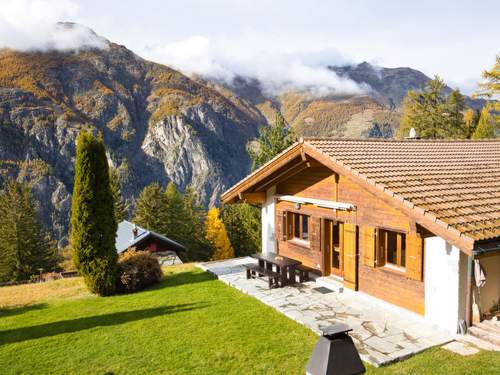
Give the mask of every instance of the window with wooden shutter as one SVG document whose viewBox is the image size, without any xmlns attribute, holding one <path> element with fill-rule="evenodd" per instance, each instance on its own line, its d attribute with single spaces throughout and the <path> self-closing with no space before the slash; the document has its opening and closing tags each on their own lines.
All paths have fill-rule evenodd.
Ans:
<svg viewBox="0 0 500 375">
<path fill-rule="evenodd" d="M 415 280 L 422 281 L 423 273 L 423 240 L 419 233 L 408 233 L 406 236 L 406 275 L 407 277 Z"/>
<path fill-rule="evenodd" d="M 376 235 L 376 228 L 367 226 L 362 226 L 361 229 L 361 258 L 362 264 L 367 266 L 374 267 L 375 263 Z"/>
</svg>

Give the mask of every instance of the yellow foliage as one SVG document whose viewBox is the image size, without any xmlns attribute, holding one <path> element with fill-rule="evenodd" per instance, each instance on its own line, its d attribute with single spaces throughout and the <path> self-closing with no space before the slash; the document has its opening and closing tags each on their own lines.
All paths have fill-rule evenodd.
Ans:
<svg viewBox="0 0 500 375">
<path fill-rule="evenodd" d="M 214 207 L 208 211 L 205 226 L 205 234 L 206 238 L 211 244 L 214 250 L 212 257 L 212 260 L 219 260 L 233 258 L 234 256 L 234 251 L 228 236 L 223 222 L 220 217 L 218 208 Z"/>
<path fill-rule="evenodd" d="M 28 53 L 16 52 L 4 49 L 0 51 L 0 86 L 7 87 L 19 88 L 32 93 L 37 97 L 42 98 L 62 98 L 62 88 L 56 80 L 50 76 L 49 71 L 57 67 L 57 59 L 55 59 L 53 53 Z"/>
<path fill-rule="evenodd" d="M 93 85 L 95 89 L 99 91 L 102 95 L 112 95 L 113 93 L 113 91 L 108 87 L 101 82 L 97 80 L 94 80 Z"/>
</svg>

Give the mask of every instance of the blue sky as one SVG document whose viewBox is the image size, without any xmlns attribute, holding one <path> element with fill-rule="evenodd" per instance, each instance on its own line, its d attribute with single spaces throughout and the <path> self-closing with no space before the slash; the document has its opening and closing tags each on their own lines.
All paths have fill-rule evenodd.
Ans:
<svg viewBox="0 0 500 375">
<path fill-rule="evenodd" d="M 301 67 L 368 61 L 387 67 L 408 66 L 422 71 L 429 76 L 438 74 L 453 86 L 458 86 L 468 93 L 479 79 L 482 70 L 492 66 L 496 54 L 500 53 L 500 1 L 362 1 L 276 0 L 272 1 L 212 0 L 145 0 L 141 1 L 123 0 L 14 0 L 0 0 L 0 17 L 20 27 L 26 26 L 29 32 L 30 23 L 42 22 L 38 11 L 31 16 L 25 10 L 36 6 L 47 11 L 46 21 L 61 19 L 83 23 L 110 40 L 123 44 L 147 58 L 171 65 L 187 72 L 219 76 L 241 72 L 266 77 L 290 70 L 290 61 L 297 62 L 298 70 L 284 78 L 293 80 L 309 74 L 314 82 L 323 77 Z M 0 46 L 8 36 L 9 28 L 0 28 Z M 1 6 L 10 2 L 10 8 Z"/>
</svg>

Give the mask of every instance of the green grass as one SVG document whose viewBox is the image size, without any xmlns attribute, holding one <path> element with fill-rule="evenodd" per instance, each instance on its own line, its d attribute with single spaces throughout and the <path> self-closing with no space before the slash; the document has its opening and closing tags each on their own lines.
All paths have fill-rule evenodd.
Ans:
<svg viewBox="0 0 500 375">
<path fill-rule="evenodd" d="M 154 289 L 135 294 L 103 298 L 85 295 L 51 299 L 31 300 L 29 305 L 0 309 L 0 369 L 1 374 L 34 373 L 144 374 L 161 373 L 181 374 L 270 373 L 303 374 L 308 359 L 317 339 L 312 332 L 254 299 L 239 292 L 214 279 L 207 274 L 190 266 L 169 267 L 164 281 Z M 368 368 L 368 373 L 408 374 L 494 373 L 500 366 L 499 354 L 483 352 L 471 357 L 461 357 L 439 349 L 428 351 L 404 362 L 380 369 Z M 18 287 L 11 287 L 3 295 L 16 292 Z"/>
</svg>

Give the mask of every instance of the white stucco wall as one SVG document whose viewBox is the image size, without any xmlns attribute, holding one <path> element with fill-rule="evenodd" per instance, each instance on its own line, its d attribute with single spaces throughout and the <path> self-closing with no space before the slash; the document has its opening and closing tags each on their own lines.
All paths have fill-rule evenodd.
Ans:
<svg viewBox="0 0 500 375">
<path fill-rule="evenodd" d="M 492 306 L 499 301 L 500 297 L 500 254 L 489 257 L 481 258 L 479 260 L 484 270 L 486 277 L 486 283 L 484 287 L 480 288 L 479 293 L 480 307 L 483 313 L 488 313 Z"/>
<path fill-rule="evenodd" d="M 274 196 L 276 192 L 276 187 L 274 186 L 267 190 L 266 195 L 266 202 L 262 206 L 262 213 L 261 217 L 262 223 L 262 252 L 265 253 L 272 252 L 276 252 L 275 248 L 276 244 L 275 239 L 275 205 Z"/>
<path fill-rule="evenodd" d="M 452 333 L 456 333 L 458 321 L 465 318 L 465 303 L 467 272 L 467 256 L 458 249 L 439 237 L 425 238 L 425 317 L 434 324 Z"/>
</svg>

